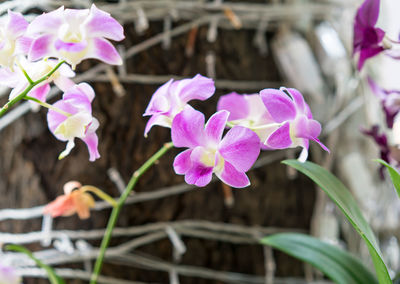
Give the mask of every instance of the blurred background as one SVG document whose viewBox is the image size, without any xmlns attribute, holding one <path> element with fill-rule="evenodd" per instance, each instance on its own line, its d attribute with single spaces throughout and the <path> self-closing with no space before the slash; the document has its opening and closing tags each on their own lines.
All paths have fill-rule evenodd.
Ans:
<svg viewBox="0 0 400 284">
<path fill-rule="evenodd" d="M 200 0 L 96 1 L 44 1 L 17 0 L 0 2 L 0 13 L 4 14 L 9 9 L 25 14 L 28 20 L 40 13 L 53 10 L 62 5 L 71 8 L 88 8 L 93 2 L 124 24 L 126 39 L 117 45 L 125 64 L 116 69 L 96 61 L 86 61 L 79 65 L 76 80 L 90 82 L 96 91 L 93 113 L 100 121 L 99 135 L 101 159 L 90 164 L 85 144 L 80 142 L 68 157 L 58 162 L 57 157 L 65 145 L 54 138 L 46 127 L 46 111 L 32 112 L 29 104 L 22 103 L 0 119 L 0 243 L 20 243 L 35 251 L 37 256 L 58 269 L 60 275 L 68 278 L 67 283 L 87 283 L 96 253 L 111 210 L 105 203 L 99 201 L 89 220 L 81 220 L 74 216 L 51 219 L 42 215 L 42 206 L 60 196 L 64 183 L 75 180 L 98 187 L 117 198 L 133 172 L 170 138 L 170 129 L 155 127 L 145 140 L 143 133 L 147 120 L 142 115 L 154 91 L 170 78 L 192 77 L 198 73 L 215 79 L 217 92 L 209 101 L 194 103 L 207 117 L 215 112 L 219 96 L 232 92 L 251 94 L 265 88 L 294 87 L 304 94 L 315 116 L 323 125 L 322 139 L 331 150 L 331 155 L 322 152 L 316 144 L 311 145 L 311 160 L 333 171 L 349 186 L 380 239 L 383 253 L 392 272 L 399 269 L 398 231 L 400 207 L 389 182 L 380 180 L 376 164 L 370 160 L 378 157 L 377 147 L 360 133 L 360 129 L 383 121 L 378 99 L 373 96 L 365 84 L 365 73 L 371 71 L 386 84 L 399 84 L 395 65 L 380 58 L 373 59 L 361 74 L 356 72 L 351 56 L 353 18 L 360 1 L 331 0 L 211 1 Z M 325 283 L 324 278 L 310 267 L 284 254 L 259 245 L 259 238 L 268 234 L 285 231 L 306 232 L 348 249 L 368 261 L 368 252 L 357 235 L 320 189 L 305 177 L 281 164 L 280 160 L 298 157 L 298 150 L 264 152 L 249 176 L 252 184 L 248 189 L 232 190 L 216 180 L 205 188 L 195 188 L 185 184 L 183 178 L 173 173 L 172 162 L 179 149 L 174 149 L 160 160 L 140 181 L 121 214 L 99 283 Z M 0 260 L 19 268 L 25 283 L 47 283 L 44 272 L 34 266 L 30 260 L 14 253 L 0 252 Z M 394 8 L 385 2 L 382 12 L 388 17 L 379 20 L 379 25 L 389 30 L 399 21 Z M 7 101 L 9 90 L 3 89 L 0 95 L 1 105 Z M 54 100 L 61 95 L 55 88 L 51 93 Z"/>
</svg>

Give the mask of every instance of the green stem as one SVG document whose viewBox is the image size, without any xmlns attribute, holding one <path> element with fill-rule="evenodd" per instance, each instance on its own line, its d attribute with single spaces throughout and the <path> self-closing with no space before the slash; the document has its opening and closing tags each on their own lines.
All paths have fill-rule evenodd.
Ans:
<svg viewBox="0 0 400 284">
<path fill-rule="evenodd" d="M 28 93 L 36 86 L 42 82 L 48 79 L 56 72 L 56 70 L 66 61 L 62 60 L 48 73 L 42 77 L 35 81 L 30 80 L 29 84 L 23 92 L 22 92 L 14 98 L 6 103 L 0 110 L 0 117 L 4 115 L 9 109 L 11 107 L 21 100 L 25 98 Z"/>
<path fill-rule="evenodd" d="M 51 105 L 36 98 L 25 95 L 24 99 L 33 101 L 44 107 L 59 113 L 67 117 L 69 117 L 73 115 L 60 109 Z"/>
<path fill-rule="evenodd" d="M 112 232 L 115 226 L 120 212 L 125 202 L 132 190 L 133 190 L 139 179 L 152 165 L 170 149 L 173 147 L 172 142 L 167 143 L 151 157 L 137 170 L 133 174 L 128 184 L 119 199 L 117 206 L 113 208 L 101 245 L 98 257 L 97 257 L 93 272 L 91 279 L 90 284 L 95 284 L 101 271 L 103 262 L 105 255 L 106 250 L 109 244 L 112 234 Z"/>
</svg>

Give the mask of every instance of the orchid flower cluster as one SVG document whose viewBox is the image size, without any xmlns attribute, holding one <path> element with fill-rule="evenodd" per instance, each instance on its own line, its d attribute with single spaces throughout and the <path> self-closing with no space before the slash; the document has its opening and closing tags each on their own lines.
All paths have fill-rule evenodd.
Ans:
<svg viewBox="0 0 400 284">
<path fill-rule="evenodd" d="M 195 99 L 204 101 L 214 95 L 215 89 L 213 80 L 197 74 L 193 79 L 170 80 L 155 91 L 143 116 L 151 116 L 145 128 L 145 137 L 154 125 L 171 128 L 172 140 L 174 147 L 188 148 L 176 156 L 172 166 L 177 174 L 184 175 L 186 183 L 202 187 L 210 182 L 213 174 L 229 186 L 237 188 L 247 187 L 250 183 L 246 173 L 257 159 L 261 150 L 272 150 L 299 147 L 303 148 L 299 158 L 302 162 L 307 159 L 310 140 L 317 142 L 324 150 L 329 151 L 326 146 L 322 144 L 318 138 L 321 132 L 321 124 L 313 118 L 312 114 L 301 93 L 295 89 L 262 89 L 259 94 L 243 95 L 232 93 L 220 97 L 217 107 L 217 111 L 206 123 L 204 114 L 190 106 L 188 102 Z M 225 127 L 230 129 L 223 136 Z"/>
<path fill-rule="evenodd" d="M 400 42 L 390 39 L 382 29 L 376 26 L 380 10 L 380 0 L 365 0 L 356 13 L 354 24 L 353 54 L 359 53 L 358 70 L 361 70 L 366 60 L 375 56 L 381 53 L 395 59 L 400 59 L 398 52 L 395 48 Z M 385 133 L 381 133 L 378 125 L 374 125 L 371 129 L 362 129 L 363 133 L 373 138 L 378 145 L 380 150 L 380 155 L 382 159 L 393 166 L 400 167 L 400 150 L 398 146 L 400 143 L 400 90 L 387 90 L 381 87 L 370 77 L 367 77 L 368 84 L 374 94 L 379 98 L 386 120 L 386 125 L 388 129 L 392 130 L 393 134 L 394 145 L 391 145 L 388 138 Z M 383 165 L 380 170 L 381 176 L 383 178 Z"/>
<path fill-rule="evenodd" d="M 90 9 L 66 9 L 62 7 L 54 11 L 38 16 L 29 24 L 20 13 L 9 11 L 7 16 L 0 22 L 1 31 L 0 44 L 0 84 L 12 88 L 8 102 L 0 111 L 0 115 L 4 114 L 12 105 L 21 100 L 30 100 L 34 106 L 42 106 L 48 108 L 47 120 L 49 129 L 57 139 L 67 142 L 66 149 L 58 156 L 61 160 L 75 147 L 74 138 L 79 138 L 86 144 L 89 151 L 90 161 L 94 161 L 100 157 L 98 150 L 98 138 L 95 132 L 99 126 L 98 120 L 93 117 L 91 104 L 95 97 L 95 93 L 92 87 L 86 83 L 75 84 L 71 79 L 75 76 L 74 69 L 83 59 L 94 58 L 112 65 L 122 65 L 122 60 L 115 48 L 109 40 L 119 41 L 124 39 L 123 27 L 107 13 L 99 9 L 93 4 Z M 52 82 L 63 92 L 62 98 L 53 104 L 48 104 L 46 100 Z"/>
</svg>

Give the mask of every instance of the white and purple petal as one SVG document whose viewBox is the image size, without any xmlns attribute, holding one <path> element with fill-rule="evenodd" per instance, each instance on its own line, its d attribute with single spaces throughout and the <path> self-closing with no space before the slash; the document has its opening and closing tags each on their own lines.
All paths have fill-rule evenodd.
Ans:
<svg viewBox="0 0 400 284">
<path fill-rule="evenodd" d="M 84 29 L 85 27 L 87 33 L 92 37 L 102 37 L 117 41 L 121 41 L 125 38 L 123 28 L 119 22 L 113 18 L 112 18 L 110 14 L 99 9 L 93 4 L 92 4 L 89 15 L 84 24 Z"/>
<path fill-rule="evenodd" d="M 290 135 L 290 123 L 291 122 L 287 121 L 280 127 L 271 134 L 265 142 L 264 144 L 265 144 L 271 148 L 276 149 L 284 149 L 292 146 L 293 141 Z"/>
<path fill-rule="evenodd" d="M 249 108 L 247 100 L 246 100 L 244 95 L 240 95 L 235 92 L 233 92 L 226 95 L 221 96 L 218 101 L 217 105 L 217 109 L 218 111 L 223 110 L 227 110 L 230 114 L 228 119 L 229 121 L 241 119 L 246 118 L 249 114 Z"/>
<path fill-rule="evenodd" d="M 99 38 L 92 38 L 90 43 L 89 44 L 88 50 L 84 56 L 83 55 L 82 59 L 92 58 L 97 59 L 109 64 L 114 65 L 122 65 L 122 60 L 120 56 L 115 48 L 108 40 L 98 37 Z M 76 63 L 76 64 L 80 62 L 81 61 L 77 62 Z"/>
<path fill-rule="evenodd" d="M 215 147 L 217 147 L 217 146 L 221 140 L 222 136 L 224 130 L 229 116 L 229 112 L 225 110 L 221 110 L 211 116 L 210 118 L 207 122 L 205 126 L 205 133 L 207 136 L 207 142 Z"/>
<path fill-rule="evenodd" d="M 239 171 L 232 165 L 228 162 L 225 162 L 224 166 L 221 172 L 216 172 L 217 177 L 223 181 L 223 182 L 232 187 L 237 188 L 241 188 L 246 187 L 250 185 L 250 182 L 247 176 L 244 172 Z"/>
<path fill-rule="evenodd" d="M 187 105 L 184 110 L 175 116 L 172 123 L 171 129 L 171 133 L 172 141 L 175 147 L 184 147 L 193 148 L 205 144 L 204 126 L 205 120 L 204 115 L 200 112 Z"/>
<path fill-rule="evenodd" d="M 179 98 L 183 103 L 187 103 L 188 101 L 197 99 L 202 101 L 206 100 L 212 96 L 215 92 L 215 88 L 214 81 L 211 79 L 203 76 L 198 73 L 196 76 L 190 79 L 185 79 L 176 81 L 172 84 L 171 88 L 171 92 L 178 94 Z"/>
<path fill-rule="evenodd" d="M 263 102 L 267 110 L 276 123 L 280 123 L 289 120 L 293 120 L 296 116 L 296 109 L 294 103 L 287 94 L 282 91 L 274 89 L 265 89 L 259 92 Z"/>
<path fill-rule="evenodd" d="M 188 149 L 178 154 L 175 158 L 173 163 L 174 171 L 178 174 L 184 174 L 188 172 L 192 166 L 192 162 L 190 157 L 193 150 L 192 149 Z"/>
<path fill-rule="evenodd" d="M 233 126 L 224 137 L 219 145 L 218 151 L 223 158 L 234 166 L 236 170 L 241 172 L 245 172 L 250 169 L 256 160 L 260 152 L 260 141 L 256 133 L 247 128 L 239 126 Z"/>
</svg>

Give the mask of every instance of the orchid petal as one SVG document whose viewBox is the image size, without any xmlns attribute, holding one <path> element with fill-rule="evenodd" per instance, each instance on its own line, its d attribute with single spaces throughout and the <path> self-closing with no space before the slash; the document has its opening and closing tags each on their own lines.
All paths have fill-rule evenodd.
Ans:
<svg viewBox="0 0 400 284">
<path fill-rule="evenodd" d="M 13 12 L 10 10 L 8 10 L 8 22 L 5 28 L 7 33 L 11 35 L 15 38 L 16 38 L 24 34 L 29 24 L 25 19 L 21 13 Z"/>
<path fill-rule="evenodd" d="M 179 94 L 179 96 L 182 102 L 186 103 L 191 100 L 197 99 L 202 101 L 207 99 L 211 97 L 215 92 L 215 88 L 214 81 L 211 79 L 198 74 L 191 79 L 185 79 L 174 82 L 171 87 L 171 92 Z"/>
<path fill-rule="evenodd" d="M 29 96 L 33 97 L 39 100 L 44 102 L 46 101 L 46 97 L 47 95 L 50 91 L 50 85 L 47 83 L 40 86 L 35 87 L 32 91 L 29 92 Z"/>
<path fill-rule="evenodd" d="M 204 145 L 204 125 L 205 119 L 203 114 L 187 105 L 183 111 L 176 115 L 172 123 L 171 129 L 171 133 L 172 141 L 175 147 L 184 147 L 193 148 L 200 145 Z"/>
<path fill-rule="evenodd" d="M 217 109 L 218 111 L 222 110 L 226 110 L 230 112 L 230 114 L 228 120 L 229 121 L 241 119 L 247 117 L 249 113 L 249 109 L 247 100 L 245 99 L 244 95 L 240 95 L 235 92 L 233 92 L 226 95 L 221 96 L 218 101 L 217 105 Z"/>
<path fill-rule="evenodd" d="M 210 182 L 212 178 L 213 168 L 214 165 L 210 166 L 203 163 L 204 157 L 205 155 L 207 160 L 209 159 L 208 154 L 206 149 L 202 147 L 196 147 L 191 153 L 190 158 L 192 162 L 192 166 L 185 174 L 185 181 L 189 184 L 193 184 L 197 186 L 202 187 L 206 185 Z M 215 155 L 213 158 L 215 159 Z"/>
<path fill-rule="evenodd" d="M 239 171 L 232 165 L 228 162 L 225 162 L 223 170 L 220 172 L 216 173 L 217 177 L 223 181 L 223 182 L 232 187 L 237 188 L 241 188 L 246 187 L 250 185 L 250 182 L 246 174 L 240 171 Z"/>
<path fill-rule="evenodd" d="M 113 65 L 122 65 L 122 60 L 120 56 L 115 48 L 108 40 L 101 38 L 93 38 L 92 41 L 90 48 L 89 46 L 89 51 L 87 52 L 83 58 L 84 59 L 89 58 L 93 58 L 98 59 L 106 63 Z"/>
<path fill-rule="evenodd" d="M 69 155 L 71 151 L 75 146 L 74 140 L 69 140 L 67 143 L 65 150 L 60 153 L 58 159 L 60 160 L 64 158 Z"/>
<path fill-rule="evenodd" d="M 87 146 L 89 154 L 89 161 L 93 162 L 94 161 L 99 158 L 100 158 L 100 155 L 98 149 L 98 137 L 96 133 L 93 132 L 88 134 L 85 137 L 81 138 Z"/>
<path fill-rule="evenodd" d="M 276 149 L 282 149 L 290 147 L 292 144 L 292 140 L 290 136 L 290 124 L 289 122 L 285 122 L 285 123 L 270 135 L 265 143 L 266 144 L 270 147 Z"/>
<path fill-rule="evenodd" d="M 205 132 L 207 136 L 207 141 L 211 142 L 213 144 L 218 145 L 218 144 L 221 140 L 224 129 L 226 125 L 229 114 L 229 112 L 224 110 L 222 110 L 212 115 L 208 121 L 205 126 Z"/>
<path fill-rule="evenodd" d="M 169 89 L 174 79 L 170 79 L 170 80 L 158 88 L 153 95 L 149 103 L 148 107 L 147 107 L 143 116 L 147 116 L 159 113 L 164 113 L 168 111 L 169 110 L 169 106 L 170 104 L 168 100 L 169 95 Z"/>
<path fill-rule="evenodd" d="M 110 16 L 110 14 L 99 9 L 93 4 L 92 5 L 90 11 L 89 16 L 87 20 L 84 24 L 88 34 L 89 34 L 93 37 L 104 37 L 112 40 L 119 41 L 125 39 L 123 28 L 120 23 Z"/>
<path fill-rule="evenodd" d="M 366 26 L 374 26 L 377 22 L 379 14 L 380 0 L 365 0 L 364 2 L 358 10 L 356 16 L 356 20 Z"/>
<path fill-rule="evenodd" d="M 50 34 L 49 34 L 38 37 L 39 38 L 34 39 L 30 47 L 28 56 L 30 61 L 35 61 L 40 59 L 46 56 L 49 56 L 52 50 L 51 45 L 54 40 L 54 36 Z"/>
<path fill-rule="evenodd" d="M 311 120 L 307 118 L 307 117 L 303 115 L 297 119 L 294 127 L 295 129 L 295 136 L 300 138 L 313 139 L 317 137 L 318 137 L 321 132 L 321 126 L 319 122 L 315 120 Z"/>
<path fill-rule="evenodd" d="M 221 155 L 226 161 L 230 163 L 234 166 L 237 171 L 244 172 L 249 170 L 256 160 L 260 152 L 260 141 L 256 133 L 247 128 L 239 126 L 234 126 L 225 136 L 221 142 L 218 150 Z"/>
<path fill-rule="evenodd" d="M 276 122 L 280 123 L 287 120 L 293 120 L 296 116 L 296 109 L 294 104 L 292 100 L 283 92 L 279 90 L 273 89 L 265 89 L 260 92 L 260 94 L 263 102 L 269 113 Z"/>
<path fill-rule="evenodd" d="M 363 49 L 360 52 L 360 56 L 357 68 L 359 70 L 361 70 L 366 60 L 382 52 L 384 49 L 383 47 L 377 46 L 379 47 L 374 47 Z"/>
<path fill-rule="evenodd" d="M 193 150 L 191 149 L 187 149 L 176 156 L 174 160 L 173 165 L 174 169 L 177 174 L 185 174 L 189 171 L 192 166 L 192 163 L 190 157 Z"/>
<path fill-rule="evenodd" d="M 56 10 L 48 13 L 45 13 L 36 17 L 29 25 L 27 29 L 27 33 L 30 34 L 36 34 L 44 32 L 54 34 L 56 34 L 59 28 L 63 23 L 63 21 L 64 7 L 62 6 Z"/>
<path fill-rule="evenodd" d="M 154 125 L 158 125 L 164 127 L 170 128 L 171 126 L 171 119 L 168 117 L 164 115 L 154 114 L 149 120 L 146 125 L 144 133 L 144 135 L 146 138 L 148 133 Z"/>
</svg>

